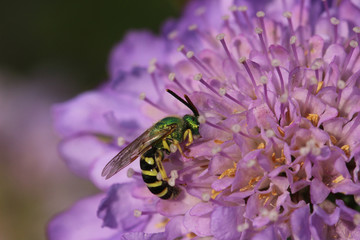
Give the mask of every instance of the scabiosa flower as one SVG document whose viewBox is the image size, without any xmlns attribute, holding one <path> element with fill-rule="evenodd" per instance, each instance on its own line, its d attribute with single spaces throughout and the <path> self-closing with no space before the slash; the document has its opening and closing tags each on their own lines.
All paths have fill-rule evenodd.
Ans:
<svg viewBox="0 0 360 240">
<path fill-rule="evenodd" d="M 290 1 L 199 1 L 190 2 L 181 20 L 166 22 L 162 37 L 155 37 L 145 32 L 130 33 L 124 41 L 115 48 L 110 58 L 110 80 L 97 90 L 85 93 L 68 102 L 54 107 L 55 125 L 64 139 L 59 148 L 71 169 L 90 180 L 105 193 L 80 201 L 68 211 L 58 216 L 49 224 L 48 233 L 51 239 L 185 239 L 206 237 L 220 239 L 357 239 L 360 221 L 359 207 L 360 197 L 359 173 L 360 165 L 360 106 L 360 66 L 358 41 L 360 37 L 360 7 L 357 1 Z M 199 110 L 200 137 L 190 146 L 183 145 L 184 156 L 177 152 L 166 156 L 165 167 L 172 180 L 182 189 L 180 195 L 173 200 L 162 200 L 151 194 L 142 180 L 137 161 L 107 181 L 100 177 L 102 169 L 115 154 L 155 122 L 166 116 L 187 114 L 190 110 L 165 92 L 168 87 L 179 94 L 187 94 Z"/>
</svg>

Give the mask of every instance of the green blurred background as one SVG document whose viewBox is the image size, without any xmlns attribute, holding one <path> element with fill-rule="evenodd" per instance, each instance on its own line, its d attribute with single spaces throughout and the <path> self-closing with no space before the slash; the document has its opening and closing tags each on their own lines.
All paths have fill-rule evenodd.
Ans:
<svg viewBox="0 0 360 240">
<path fill-rule="evenodd" d="M 0 239 L 23 239 L 32 240 L 45 239 L 45 226 L 51 217 L 72 205 L 77 200 L 99 191 L 87 181 L 79 178 L 69 172 L 59 156 L 56 149 L 58 138 L 52 127 L 50 108 L 54 103 L 67 100 L 79 93 L 96 87 L 107 78 L 107 61 L 109 53 L 113 46 L 122 39 L 128 30 L 137 29 L 149 29 L 157 33 L 166 19 L 179 17 L 185 1 L 178 0 L 134 1 L 93 1 L 71 1 L 67 0 L 57 1 L 20 1 L 14 0 L 1 4 L 0 13 Z"/>
</svg>

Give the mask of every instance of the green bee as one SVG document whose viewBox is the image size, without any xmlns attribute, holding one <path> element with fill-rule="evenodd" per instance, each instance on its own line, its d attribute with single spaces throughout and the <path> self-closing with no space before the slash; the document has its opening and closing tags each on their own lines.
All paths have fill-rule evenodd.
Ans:
<svg viewBox="0 0 360 240">
<path fill-rule="evenodd" d="M 185 100 L 172 91 L 167 89 L 169 93 L 189 108 L 193 113 L 193 115 L 186 115 L 181 118 L 177 117 L 166 117 L 156 123 L 137 138 L 116 155 L 113 159 L 109 161 L 102 171 L 102 176 L 108 179 L 127 166 L 141 155 L 140 162 L 140 167 L 142 171 L 142 177 L 148 188 L 155 195 L 163 199 L 171 199 L 177 196 L 179 192 L 179 188 L 173 184 L 168 183 L 169 179 L 163 166 L 162 162 L 164 155 L 179 150 L 182 155 L 185 156 L 181 148 L 180 144 L 187 139 L 186 147 L 193 143 L 194 136 L 199 136 L 199 121 L 198 123 L 199 112 L 187 95 L 184 95 Z"/>
</svg>

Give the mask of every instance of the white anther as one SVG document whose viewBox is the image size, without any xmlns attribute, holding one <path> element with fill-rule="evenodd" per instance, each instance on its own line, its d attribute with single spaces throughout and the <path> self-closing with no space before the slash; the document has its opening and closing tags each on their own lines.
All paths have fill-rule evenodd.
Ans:
<svg viewBox="0 0 360 240">
<path fill-rule="evenodd" d="M 238 124 L 234 124 L 233 126 L 232 124 L 231 130 L 235 133 L 236 133 L 240 132 L 241 128 L 242 127 Z"/>
<path fill-rule="evenodd" d="M 177 49 L 178 52 L 180 52 L 186 47 L 184 45 L 180 45 Z"/>
<path fill-rule="evenodd" d="M 264 17 L 265 15 L 266 14 L 262 11 L 258 11 L 256 14 L 257 17 L 260 18 Z"/>
<path fill-rule="evenodd" d="M 189 26 L 188 29 L 190 31 L 196 30 L 197 29 L 197 25 L 195 24 L 193 24 Z"/>
<path fill-rule="evenodd" d="M 178 149 L 177 149 L 176 145 L 172 144 L 170 144 L 170 151 L 171 153 L 175 153 Z"/>
<path fill-rule="evenodd" d="M 176 73 L 172 72 L 168 75 L 168 79 L 171 81 L 174 81 L 175 79 L 175 74 Z"/>
<path fill-rule="evenodd" d="M 316 59 L 311 66 L 312 71 L 313 70 L 317 70 L 321 68 L 323 64 L 323 60 L 321 59 Z"/>
<path fill-rule="evenodd" d="M 313 85 L 317 84 L 318 82 L 316 77 L 315 76 L 311 76 L 313 77 L 310 77 L 310 84 Z"/>
<path fill-rule="evenodd" d="M 216 37 L 217 41 L 218 39 L 219 41 L 224 39 L 225 35 L 224 33 L 221 33 L 217 35 Z"/>
<path fill-rule="evenodd" d="M 301 147 L 299 150 L 300 155 L 303 156 L 307 155 L 310 151 L 311 149 L 308 147 Z"/>
<path fill-rule="evenodd" d="M 246 222 L 237 226 L 237 230 L 238 232 L 242 232 L 246 230 L 250 227 L 248 223 Z"/>
<path fill-rule="evenodd" d="M 254 166 L 256 164 L 256 160 L 255 159 L 251 159 L 247 161 L 246 166 L 246 167 L 250 168 Z"/>
<path fill-rule="evenodd" d="M 266 217 L 269 215 L 269 211 L 265 208 L 261 208 L 259 211 L 261 216 Z"/>
<path fill-rule="evenodd" d="M 285 11 L 283 14 L 284 17 L 287 18 L 291 18 L 292 17 L 292 13 L 288 11 Z"/>
<path fill-rule="evenodd" d="M 218 153 L 222 150 L 220 146 L 217 146 L 213 148 L 212 149 L 211 151 L 213 155 L 217 154 Z"/>
<path fill-rule="evenodd" d="M 306 146 L 311 148 L 316 146 L 316 141 L 314 139 L 310 139 L 310 140 L 306 142 Z"/>
<path fill-rule="evenodd" d="M 227 20 L 231 17 L 228 15 L 224 15 L 223 17 L 222 15 L 222 20 L 226 21 Z"/>
<path fill-rule="evenodd" d="M 124 137 L 118 137 L 117 140 L 117 145 L 119 146 L 123 146 L 125 143 L 126 142 Z"/>
<path fill-rule="evenodd" d="M 198 117 L 198 121 L 200 124 L 204 124 L 206 121 L 206 120 L 205 116 L 201 115 L 199 116 Z"/>
<path fill-rule="evenodd" d="M 268 216 L 269 220 L 275 222 L 278 218 L 278 214 L 276 210 L 275 209 L 271 210 L 268 214 Z"/>
<path fill-rule="evenodd" d="M 268 77 L 264 75 L 260 77 L 260 82 L 263 84 L 267 84 L 268 82 Z"/>
<path fill-rule="evenodd" d="M 233 12 L 237 10 L 237 6 L 235 5 L 233 5 L 229 7 L 229 10 Z"/>
<path fill-rule="evenodd" d="M 149 65 L 148 69 L 147 70 L 149 74 L 150 72 L 150 74 L 154 72 L 156 70 L 156 66 L 154 65 Z"/>
<path fill-rule="evenodd" d="M 281 95 L 279 99 L 280 102 L 282 103 L 286 103 L 288 100 L 288 93 L 285 93 Z"/>
<path fill-rule="evenodd" d="M 353 223 L 354 221 L 354 224 L 358 226 L 359 224 L 360 226 L 360 213 L 356 213 L 354 216 Z"/>
<path fill-rule="evenodd" d="M 202 74 L 200 73 L 194 75 L 194 80 L 199 81 L 202 79 Z"/>
<path fill-rule="evenodd" d="M 192 58 L 194 56 L 194 52 L 192 51 L 188 51 L 186 54 L 187 59 L 188 58 Z"/>
<path fill-rule="evenodd" d="M 224 96 L 226 93 L 226 89 L 224 88 L 220 88 L 219 91 L 218 91 L 221 96 Z"/>
<path fill-rule="evenodd" d="M 127 172 L 127 176 L 128 178 L 132 178 L 135 173 L 135 170 L 133 168 L 129 168 Z"/>
<path fill-rule="evenodd" d="M 359 47 L 358 46 L 358 42 L 354 40 L 351 40 L 349 45 L 353 48 Z"/>
<path fill-rule="evenodd" d="M 136 217 L 140 217 L 142 215 L 142 211 L 135 209 L 134 212 L 134 216 Z"/>
<path fill-rule="evenodd" d="M 141 94 L 140 92 L 139 98 L 140 100 L 144 100 L 146 97 L 146 95 L 143 91 Z"/>
<path fill-rule="evenodd" d="M 354 199 L 357 204 L 360 205 L 360 195 L 354 195 Z"/>
<path fill-rule="evenodd" d="M 178 171 L 176 170 L 172 170 L 170 173 L 171 178 L 177 179 L 178 177 Z"/>
<path fill-rule="evenodd" d="M 321 149 L 318 147 L 313 147 L 311 150 L 312 155 L 317 156 L 319 156 L 321 153 Z"/>
<path fill-rule="evenodd" d="M 174 187 L 175 185 L 175 179 L 171 178 L 167 181 L 170 186 Z"/>
<path fill-rule="evenodd" d="M 262 34 L 263 33 L 263 29 L 258 27 L 257 28 L 256 26 L 255 31 L 257 34 Z"/>
<path fill-rule="evenodd" d="M 274 59 L 271 61 L 271 65 L 274 67 L 279 67 L 280 65 L 280 61 L 278 59 Z"/>
<path fill-rule="evenodd" d="M 163 180 L 162 177 L 161 173 L 159 172 L 158 172 L 156 177 L 158 181 L 159 179 L 159 181 Z"/>
<path fill-rule="evenodd" d="M 357 26 L 353 28 L 353 31 L 356 33 L 360 33 L 360 27 L 358 26 Z"/>
<path fill-rule="evenodd" d="M 178 32 L 175 30 L 171 32 L 170 32 L 167 36 L 169 40 L 173 40 L 174 39 L 178 36 Z"/>
<path fill-rule="evenodd" d="M 153 65 L 156 64 L 157 60 L 157 58 L 153 58 L 149 61 L 149 65 Z"/>
<path fill-rule="evenodd" d="M 337 25 L 341 22 L 335 17 L 332 17 L 330 20 L 331 24 L 336 25 Z"/>
<path fill-rule="evenodd" d="M 202 196 L 202 200 L 206 202 L 208 202 L 211 198 L 210 194 L 208 193 L 203 193 Z"/>
<path fill-rule="evenodd" d="M 290 41 L 290 43 L 291 45 L 296 43 L 297 39 L 296 36 L 291 36 Z"/>
<path fill-rule="evenodd" d="M 243 63 L 246 61 L 246 57 L 244 56 L 243 56 L 239 58 L 238 62 L 242 64 Z"/>
<path fill-rule="evenodd" d="M 247 11 L 248 7 L 247 9 L 247 6 L 239 6 L 238 9 L 239 11 L 243 12 Z"/>
<path fill-rule="evenodd" d="M 197 8 L 195 12 L 195 15 L 199 16 L 205 13 L 206 11 L 206 7 L 202 6 L 202 7 Z"/>
<path fill-rule="evenodd" d="M 271 129 L 268 129 L 268 131 L 267 129 L 265 133 L 268 138 L 271 138 L 275 136 L 275 132 Z"/>
<path fill-rule="evenodd" d="M 344 89 L 346 86 L 346 82 L 342 80 L 338 80 L 337 85 L 338 88 L 340 89 Z"/>
</svg>

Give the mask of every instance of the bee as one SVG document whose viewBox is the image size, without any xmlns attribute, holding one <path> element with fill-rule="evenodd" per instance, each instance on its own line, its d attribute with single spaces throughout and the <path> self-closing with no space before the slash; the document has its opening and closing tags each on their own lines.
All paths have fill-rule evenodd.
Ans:
<svg viewBox="0 0 360 240">
<path fill-rule="evenodd" d="M 192 144 L 194 137 L 199 135 L 199 121 L 198 123 L 199 112 L 187 95 L 184 95 L 185 100 L 172 91 L 167 88 L 167 92 L 188 107 L 193 113 L 193 115 L 187 114 L 181 118 L 172 116 L 163 118 L 148 129 L 122 150 L 112 159 L 107 163 L 102 172 L 102 176 L 108 179 L 127 166 L 141 155 L 140 160 L 140 165 L 143 180 L 150 191 L 161 199 L 174 199 L 181 190 L 174 184 L 168 184 L 169 179 L 162 163 L 165 155 L 178 150 L 184 156 L 185 156 L 181 148 L 180 144 L 187 139 L 186 147 Z"/>
</svg>

